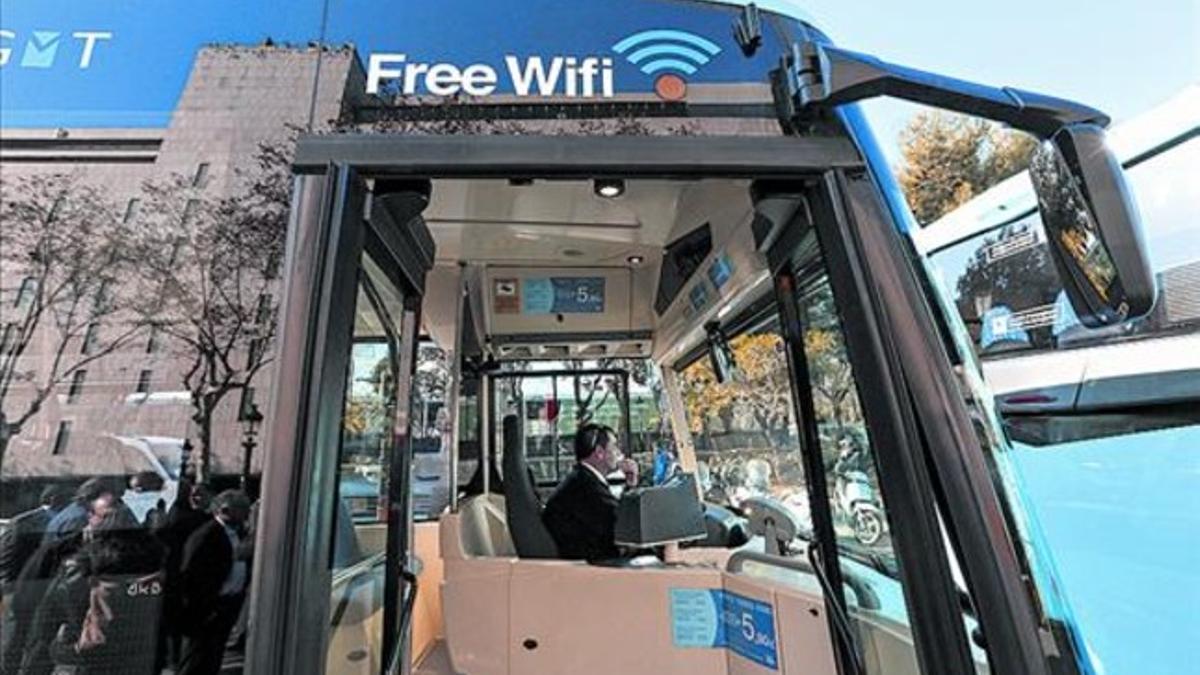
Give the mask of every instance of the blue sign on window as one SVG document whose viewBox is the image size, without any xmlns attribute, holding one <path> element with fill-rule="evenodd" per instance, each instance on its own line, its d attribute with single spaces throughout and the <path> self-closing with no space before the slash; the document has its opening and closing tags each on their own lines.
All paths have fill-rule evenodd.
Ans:
<svg viewBox="0 0 1200 675">
<path fill-rule="evenodd" d="M 1028 333 L 1023 327 L 1018 317 L 1006 305 L 998 305 L 986 311 L 981 318 L 981 324 L 980 347 L 985 350 L 997 343 L 1002 342 L 1029 344 L 1030 340 Z"/>
<path fill-rule="evenodd" d="M 708 270 L 708 277 L 715 288 L 719 291 L 723 286 L 732 276 L 734 269 L 732 262 L 726 254 L 722 253 L 713 263 Z"/>
<path fill-rule="evenodd" d="M 605 309 L 605 279 L 601 277 L 551 277 L 549 278 L 527 278 L 522 281 L 522 312 L 527 314 L 603 313 Z"/>
<path fill-rule="evenodd" d="M 692 307 L 697 312 L 703 310 L 709 301 L 709 294 L 708 289 L 701 279 L 689 292 L 689 300 Z"/>
</svg>

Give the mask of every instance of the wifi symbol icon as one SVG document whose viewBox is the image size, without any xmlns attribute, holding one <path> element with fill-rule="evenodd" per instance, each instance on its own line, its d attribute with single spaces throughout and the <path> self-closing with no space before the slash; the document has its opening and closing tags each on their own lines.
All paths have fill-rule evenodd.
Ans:
<svg viewBox="0 0 1200 675">
<path fill-rule="evenodd" d="M 639 32 L 625 38 L 613 45 L 612 49 L 649 76 L 660 72 L 655 81 L 655 92 L 660 98 L 670 101 L 682 100 L 686 94 L 686 81 L 682 75 L 693 75 L 722 50 L 719 46 L 706 38 L 689 32 L 671 29 L 653 29 Z"/>
</svg>

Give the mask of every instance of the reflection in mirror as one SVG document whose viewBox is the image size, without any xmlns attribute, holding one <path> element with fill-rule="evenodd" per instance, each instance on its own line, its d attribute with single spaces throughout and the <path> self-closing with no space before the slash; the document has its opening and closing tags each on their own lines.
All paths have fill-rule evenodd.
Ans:
<svg viewBox="0 0 1200 675">
<path fill-rule="evenodd" d="M 1102 129 L 1093 125 L 1072 125 L 1061 130 L 1051 139 L 1042 143 L 1031 159 L 1030 174 L 1036 192 L 1049 246 L 1064 282 L 1067 294 L 1081 322 L 1090 327 L 1109 325 L 1145 314 L 1153 307 L 1154 287 L 1147 256 L 1141 243 L 1140 220 L 1120 167 L 1105 143 Z"/>
<path fill-rule="evenodd" d="M 1117 277 L 1115 265 L 1101 237 L 1097 224 L 1081 191 L 1071 173 L 1064 156 L 1052 142 L 1043 142 L 1031 159 L 1032 169 L 1031 174 L 1036 186 L 1043 214 L 1049 217 L 1058 248 L 1066 253 L 1083 274 L 1090 287 L 1103 302 L 1110 301 Z"/>
</svg>

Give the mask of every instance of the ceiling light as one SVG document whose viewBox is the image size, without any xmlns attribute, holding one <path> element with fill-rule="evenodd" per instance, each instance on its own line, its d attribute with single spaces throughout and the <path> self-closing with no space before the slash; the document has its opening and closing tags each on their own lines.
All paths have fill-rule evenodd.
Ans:
<svg viewBox="0 0 1200 675">
<path fill-rule="evenodd" d="M 596 179 L 594 182 L 594 191 L 597 196 L 610 199 L 621 196 L 625 190 L 625 185 L 623 180 L 619 179 Z"/>
<path fill-rule="evenodd" d="M 632 266 L 637 266 L 641 265 L 645 261 L 644 256 L 638 255 L 631 255 L 627 257 L 627 263 Z"/>
</svg>

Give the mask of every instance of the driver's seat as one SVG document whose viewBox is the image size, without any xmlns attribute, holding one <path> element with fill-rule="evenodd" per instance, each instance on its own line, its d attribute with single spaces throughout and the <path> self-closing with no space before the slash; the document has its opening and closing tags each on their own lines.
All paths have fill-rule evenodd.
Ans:
<svg viewBox="0 0 1200 675">
<path fill-rule="evenodd" d="M 559 557 L 556 544 L 542 520 L 541 505 L 536 488 L 526 461 L 521 422 L 517 415 L 507 415 L 503 421 L 503 467 L 506 511 L 509 531 L 518 556 L 522 558 L 552 559 Z"/>
</svg>

